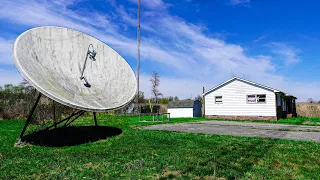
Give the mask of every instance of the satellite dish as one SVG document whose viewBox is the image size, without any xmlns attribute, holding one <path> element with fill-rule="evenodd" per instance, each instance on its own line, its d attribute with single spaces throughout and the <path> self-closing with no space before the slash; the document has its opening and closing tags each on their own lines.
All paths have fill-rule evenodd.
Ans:
<svg viewBox="0 0 320 180">
<path fill-rule="evenodd" d="M 39 27 L 31 29 L 21 34 L 16 40 L 13 47 L 13 58 L 16 66 L 23 77 L 41 93 L 62 104 L 81 110 L 99 112 L 116 109 L 125 106 L 133 100 L 137 90 L 137 82 L 133 71 L 127 62 L 114 50 L 99 40 L 81 32 L 66 28 L 49 26 L 47 27 Z"/>
</svg>

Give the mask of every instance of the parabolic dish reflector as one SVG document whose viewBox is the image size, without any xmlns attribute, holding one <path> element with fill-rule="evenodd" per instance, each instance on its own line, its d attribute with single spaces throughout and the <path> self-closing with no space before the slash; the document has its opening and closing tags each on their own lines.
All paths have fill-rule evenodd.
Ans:
<svg viewBox="0 0 320 180">
<path fill-rule="evenodd" d="M 62 104 L 78 109 L 90 111 L 105 111 L 120 108 L 126 105 L 132 101 L 137 91 L 137 83 L 134 73 L 128 63 L 114 50 L 107 45 L 97 39 L 83 33 L 71 29 L 59 27 L 53 27 L 39 27 L 31 29 L 21 34 L 16 40 L 13 47 L 13 56 L 14 62 L 19 71 L 24 78 L 39 91 L 50 98 Z"/>
</svg>

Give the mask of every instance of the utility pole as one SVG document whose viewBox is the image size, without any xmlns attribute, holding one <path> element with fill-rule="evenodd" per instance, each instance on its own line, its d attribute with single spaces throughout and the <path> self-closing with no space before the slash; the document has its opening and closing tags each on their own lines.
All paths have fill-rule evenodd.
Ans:
<svg viewBox="0 0 320 180">
<path fill-rule="evenodd" d="M 202 98 L 202 116 L 205 116 L 205 96 L 203 95 Z M 204 95 L 205 92 L 205 89 L 204 86 L 202 91 Z"/>
<path fill-rule="evenodd" d="M 138 18 L 137 34 L 137 100 L 136 100 L 138 107 L 138 111 L 140 114 L 139 98 L 139 87 L 140 83 L 139 85 L 140 75 L 140 0 L 138 0 L 138 16 L 137 20 Z"/>
</svg>

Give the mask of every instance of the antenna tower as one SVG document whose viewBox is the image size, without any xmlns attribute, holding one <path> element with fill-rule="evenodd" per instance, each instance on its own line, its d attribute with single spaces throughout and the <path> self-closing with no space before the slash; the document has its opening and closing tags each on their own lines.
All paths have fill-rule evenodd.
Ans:
<svg viewBox="0 0 320 180">
<path fill-rule="evenodd" d="M 138 111 L 140 114 L 139 101 L 139 92 L 140 80 L 139 82 L 140 76 L 140 0 L 138 0 L 138 18 L 137 35 L 137 101 L 136 99 L 138 106 Z"/>
</svg>

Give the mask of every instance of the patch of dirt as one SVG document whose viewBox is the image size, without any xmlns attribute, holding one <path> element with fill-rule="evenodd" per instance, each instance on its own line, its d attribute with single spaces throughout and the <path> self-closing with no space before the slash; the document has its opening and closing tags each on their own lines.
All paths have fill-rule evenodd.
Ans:
<svg viewBox="0 0 320 180">
<path fill-rule="evenodd" d="M 199 179 L 212 180 L 226 180 L 226 178 L 220 178 L 213 176 L 206 176 L 202 178 Z"/>
<path fill-rule="evenodd" d="M 170 175 L 176 175 L 176 176 L 181 174 L 181 171 L 177 170 L 172 170 L 174 171 L 166 169 L 165 169 L 163 173 L 163 175 L 167 176 Z"/>
<path fill-rule="evenodd" d="M 315 124 L 314 121 L 310 120 L 305 120 L 305 122 L 304 120 L 302 124 L 305 125 L 314 125 Z"/>
<path fill-rule="evenodd" d="M 131 171 L 138 169 L 140 169 L 144 167 L 144 160 L 135 160 L 134 162 L 130 162 L 126 164 L 125 165 L 126 170 L 130 172 Z"/>
<path fill-rule="evenodd" d="M 20 141 L 22 142 L 18 142 L 14 144 L 14 147 L 17 147 L 22 148 L 26 146 L 31 146 L 32 144 L 26 142 Z"/>
<path fill-rule="evenodd" d="M 85 166 L 83 167 L 87 168 L 91 168 L 95 169 L 99 168 L 100 164 L 101 163 L 92 164 L 94 163 L 90 162 L 83 165 Z"/>
</svg>

